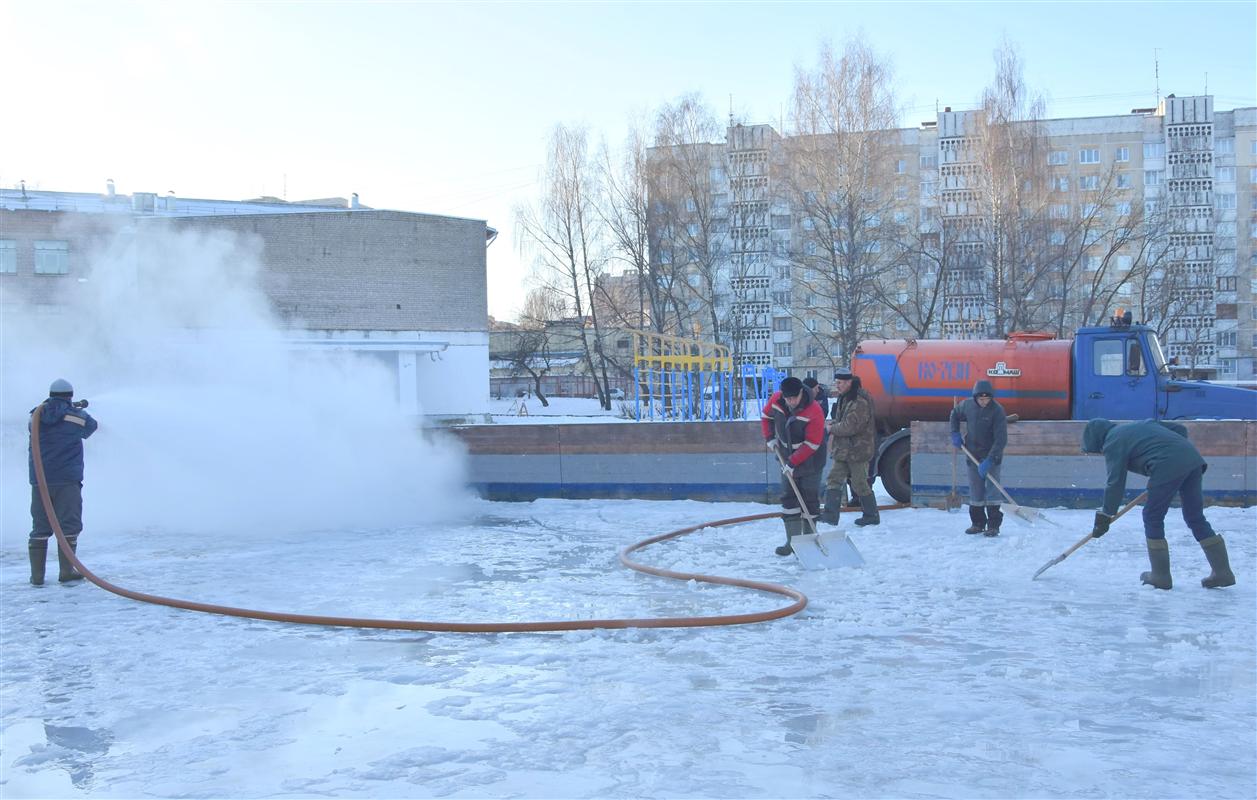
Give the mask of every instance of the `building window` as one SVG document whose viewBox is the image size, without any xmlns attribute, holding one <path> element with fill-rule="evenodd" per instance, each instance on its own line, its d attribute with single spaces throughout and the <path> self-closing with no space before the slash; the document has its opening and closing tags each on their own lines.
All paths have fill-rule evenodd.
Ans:
<svg viewBox="0 0 1257 800">
<path fill-rule="evenodd" d="M 791 304 L 790 297 L 790 292 L 786 291 L 777 291 L 772 293 L 772 301 L 774 305 L 780 308 L 790 308 Z"/>
<path fill-rule="evenodd" d="M 1065 232 L 1058 230 L 1053 230 L 1050 234 L 1049 243 L 1054 246 L 1063 246 L 1065 243 Z"/>
<path fill-rule="evenodd" d="M 1099 189 L 1099 176 L 1096 175 L 1080 176 L 1078 183 L 1080 190 L 1093 191 Z"/>
<path fill-rule="evenodd" d="M 1217 346 L 1222 347 L 1237 347 L 1237 331 L 1219 331 L 1216 335 Z"/>
<path fill-rule="evenodd" d="M 1132 204 L 1129 202 L 1123 201 L 1115 204 L 1115 211 L 1118 216 L 1129 216 L 1132 211 Z"/>
<path fill-rule="evenodd" d="M 1052 180 L 1054 191 L 1063 192 L 1069 192 L 1070 181 L 1068 177 L 1059 177 Z"/>
<path fill-rule="evenodd" d="M 1233 358 L 1222 358 L 1220 361 L 1220 373 L 1226 375 L 1232 375 L 1236 374 L 1236 367 L 1237 359 Z"/>
<path fill-rule="evenodd" d="M 1219 194 L 1217 197 L 1217 205 L 1220 210 L 1236 210 L 1236 194 Z"/>
<path fill-rule="evenodd" d="M 1129 147 L 1121 146 L 1123 147 L 1117 147 L 1115 151 L 1115 161 L 1120 163 L 1129 162 Z"/>
<path fill-rule="evenodd" d="M 1095 272 L 1099 271 L 1102 265 L 1102 259 L 1098 256 L 1090 255 L 1085 257 L 1085 269 L 1091 272 Z"/>
<path fill-rule="evenodd" d="M 1054 166 L 1065 165 L 1069 164 L 1068 151 L 1061 150 L 1057 151 L 1050 151 L 1048 159 L 1048 164 Z"/>
<path fill-rule="evenodd" d="M 818 321 L 814 318 L 809 318 L 806 323 L 807 329 L 811 332 L 816 332 L 818 328 Z"/>
<path fill-rule="evenodd" d="M 1100 163 L 1100 152 L 1098 148 L 1083 148 L 1079 150 L 1079 164 L 1096 164 Z"/>
<path fill-rule="evenodd" d="M 1160 185 L 1164 171 L 1162 170 L 1145 170 L 1144 175 L 1144 182 L 1146 186 L 1151 186 Z"/>
<path fill-rule="evenodd" d="M 1236 179 L 1236 171 L 1234 166 L 1220 166 L 1216 168 L 1216 181 L 1226 183 L 1234 183 Z"/>
<path fill-rule="evenodd" d="M 775 356 L 780 357 L 790 357 L 792 354 L 792 342 L 780 342 L 775 344 L 774 351 Z"/>
<path fill-rule="evenodd" d="M 791 319 L 788 317 L 775 317 L 773 320 L 773 330 L 777 332 L 787 332 L 791 331 Z"/>
<path fill-rule="evenodd" d="M 11 274 L 16 273 L 16 262 L 17 244 L 15 240 L 0 240 L 0 273 L 7 273 Z"/>
<path fill-rule="evenodd" d="M 1235 142 L 1234 138 L 1220 138 L 1215 140 L 1215 145 L 1216 153 L 1220 155 L 1233 155 L 1235 151 Z"/>
<path fill-rule="evenodd" d="M 905 186 L 897 186 L 895 189 L 895 200 L 907 200 L 908 196 L 908 188 Z"/>
<path fill-rule="evenodd" d="M 1237 276 L 1218 276 L 1216 279 L 1216 283 L 1218 291 L 1229 292 L 1233 292 L 1237 290 Z"/>
<path fill-rule="evenodd" d="M 1069 204 L 1054 204 L 1050 206 L 1049 213 L 1049 217 L 1053 219 L 1069 219 L 1071 207 Z"/>
<path fill-rule="evenodd" d="M 906 161 L 901 159 L 896 161 L 895 174 L 906 174 Z"/>
<path fill-rule="evenodd" d="M 35 274 L 69 274 L 68 263 L 69 243 L 65 241 L 49 241 L 41 240 L 35 242 Z"/>
<path fill-rule="evenodd" d="M 1164 157 L 1165 153 L 1165 144 L 1162 142 L 1149 142 L 1143 144 L 1143 158 L 1147 159 Z"/>
<path fill-rule="evenodd" d="M 1132 179 L 1130 174 L 1124 172 L 1117 175 L 1117 188 L 1122 189 L 1132 188 Z"/>
<path fill-rule="evenodd" d="M 1095 203 L 1087 203 L 1082 206 L 1082 218 L 1087 219 L 1094 217 L 1097 213 L 1099 209 L 1099 205 Z"/>
<path fill-rule="evenodd" d="M 920 169 L 936 169 L 938 165 L 938 158 L 937 154 L 920 155 Z"/>
<path fill-rule="evenodd" d="M 1249 173 L 1249 184 L 1257 184 L 1257 167 L 1251 167 Z"/>
</svg>

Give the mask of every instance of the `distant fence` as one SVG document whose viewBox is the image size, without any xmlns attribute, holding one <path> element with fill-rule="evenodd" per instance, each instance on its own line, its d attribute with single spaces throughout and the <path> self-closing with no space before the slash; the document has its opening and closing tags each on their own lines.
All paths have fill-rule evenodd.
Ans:
<svg viewBox="0 0 1257 800">
<path fill-rule="evenodd" d="M 633 400 L 636 419 L 643 421 L 689 422 L 694 421 L 729 421 L 759 418 L 760 412 L 779 382 L 788 374 L 766 366 L 758 371 L 754 365 L 744 365 L 739 371 L 669 370 L 637 367 L 633 370 Z"/>
</svg>

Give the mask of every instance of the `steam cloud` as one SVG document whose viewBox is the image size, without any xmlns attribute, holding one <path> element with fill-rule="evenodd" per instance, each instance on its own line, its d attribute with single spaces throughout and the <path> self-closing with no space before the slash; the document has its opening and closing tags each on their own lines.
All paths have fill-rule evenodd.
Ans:
<svg viewBox="0 0 1257 800">
<path fill-rule="evenodd" d="M 292 350 L 260 287 L 260 262 L 255 248 L 224 233 L 145 232 L 138 246 L 134 231 L 123 229 L 91 256 L 86 286 L 69 314 L 40 314 L 37 303 L 5 293 L 0 345 L 0 424 L 4 429 L 0 448 L 0 541 L 8 548 L 26 537 L 30 528 L 25 425 L 29 409 L 46 397 L 48 384 L 57 376 L 69 379 L 101 427 L 85 444 L 84 536 L 97 537 L 119 529 L 148 529 L 203 534 L 264 535 L 273 531 L 393 528 L 452 518 L 465 497 L 463 459 L 455 446 L 423 437 L 397 407 L 394 375 L 376 361 L 347 354 Z"/>
</svg>

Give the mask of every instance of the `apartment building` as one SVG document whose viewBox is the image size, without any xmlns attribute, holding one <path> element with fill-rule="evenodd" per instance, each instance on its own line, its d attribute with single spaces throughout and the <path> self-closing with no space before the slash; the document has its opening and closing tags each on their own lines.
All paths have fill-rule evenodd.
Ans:
<svg viewBox="0 0 1257 800">
<path fill-rule="evenodd" d="M 0 309 L 5 314 L 36 314 L 53 321 L 64 316 L 80 294 L 96 291 L 91 269 L 129 270 L 138 276 L 147 272 L 139 267 L 172 235 L 215 236 L 237 243 L 240 253 L 258 258 L 258 284 L 292 349 L 346 354 L 379 362 L 393 373 L 400 409 L 435 420 L 473 418 L 486 414 L 489 388 L 486 248 L 497 234 L 484 221 L 365 208 L 354 198 L 290 203 L 272 198 L 244 201 L 192 199 L 143 193 L 127 196 L 115 192 L 111 181 L 102 194 L 5 189 L 0 192 Z M 120 237 L 135 246 L 117 247 Z"/>
<path fill-rule="evenodd" d="M 1021 291 L 1022 306 L 1055 303 L 1063 310 L 1054 325 L 1067 334 L 1077 324 L 1096 321 L 1119 304 L 1160 329 L 1167 356 L 1196 376 L 1248 382 L 1257 379 L 1257 193 L 1257 108 L 1215 111 L 1212 96 L 1169 97 L 1155 107 L 1110 116 L 1026 121 L 1038 196 L 1017 212 L 1040 228 L 1009 257 L 1039 257 L 1056 273 L 1026 286 L 1002 285 L 992 266 L 991 212 L 982 192 L 984 166 L 978 113 L 945 109 L 919 126 L 884 132 L 889 155 L 883 164 L 886 203 L 863 222 L 875 233 L 862 246 L 871 253 L 921 253 L 922 257 L 887 259 L 878 276 L 879 302 L 860 307 L 862 336 L 985 338 L 1019 321 L 994 318 L 992 297 Z M 706 194 L 685 197 L 678 216 L 652 224 L 652 258 L 669 261 L 701 251 L 718 265 L 690 270 L 716 275 L 712 301 L 722 340 L 742 362 L 821 376 L 849 354 L 834 351 L 843 316 L 824 306 L 836 298 L 815 292 L 806 261 L 817 221 L 783 185 L 798 137 L 784 136 L 769 125 L 732 125 L 723 144 L 694 143 L 706 172 L 697 183 Z M 678 190 L 673 181 L 662 183 L 660 193 Z M 667 159 L 672 151 L 657 150 L 651 157 Z"/>
</svg>

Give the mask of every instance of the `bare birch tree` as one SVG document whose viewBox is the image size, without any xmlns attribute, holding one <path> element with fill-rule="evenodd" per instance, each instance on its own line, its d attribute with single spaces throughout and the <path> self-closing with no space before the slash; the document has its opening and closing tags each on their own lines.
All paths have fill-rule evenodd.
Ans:
<svg viewBox="0 0 1257 800">
<path fill-rule="evenodd" d="M 536 204 L 517 208 L 516 223 L 521 248 L 533 257 L 534 278 L 540 288 L 561 298 L 577 319 L 583 359 L 603 409 L 611 409 L 608 391 L 607 361 L 603 349 L 603 337 L 596 307 L 592 300 L 598 283 L 606 268 L 602 223 L 595 206 L 598 189 L 589 159 L 586 131 L 559 125 L 551 136 L 541 196 Z"/>
<path fill-rule="evenodd" d="M 794 316 L 819 318 L 818 335 L 828 340 L 828 352 L 847 359 L 860 339 L 880 330 L 879 315 L 887 271 L 895 264 L 892 243 L 902 239 L 902 227 L 895 219 L 894 177 L 899 153 L 896 125 L 898 119 L 889 65 L 861 39 L 850 40 L 838 57 L 825 45 L 814 70 L 797 69 L 792 102 L 796 132 L 788 141 L 781 186 L 794 217 L 789 257 L 794 285 Z"/>
</svg>

